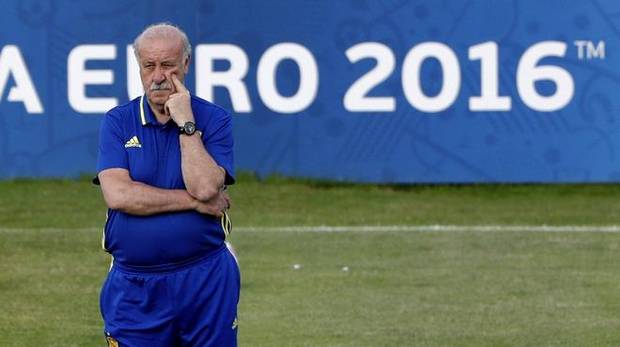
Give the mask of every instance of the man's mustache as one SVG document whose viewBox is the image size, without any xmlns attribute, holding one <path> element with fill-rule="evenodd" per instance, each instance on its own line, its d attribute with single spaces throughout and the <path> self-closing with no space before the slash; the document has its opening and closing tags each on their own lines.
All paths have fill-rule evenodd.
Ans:
<svg viewBox="0 0 620 347">
<path fill-rule="evenodd" d="M 162 83 L 152 83 L 149 89 L 151 90 L 149 91 L 166 90 L 171 90 L 172 88 L 171 84 L 167 81 L 163 81 Z"/>
</svg>

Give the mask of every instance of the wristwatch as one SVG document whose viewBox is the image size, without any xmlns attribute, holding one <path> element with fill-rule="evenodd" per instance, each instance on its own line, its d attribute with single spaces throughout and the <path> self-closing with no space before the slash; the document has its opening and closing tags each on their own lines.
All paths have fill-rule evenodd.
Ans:
<svg viewBox="0 0 620 347">
<path fill-rule="evenodd" d="M 179 127 L 179 134 L 184 134 L 189 136 L 193 135 L 196 131 L 196 124 L 190 121 L 186 121 L 183 126 Z"/>
</svg>

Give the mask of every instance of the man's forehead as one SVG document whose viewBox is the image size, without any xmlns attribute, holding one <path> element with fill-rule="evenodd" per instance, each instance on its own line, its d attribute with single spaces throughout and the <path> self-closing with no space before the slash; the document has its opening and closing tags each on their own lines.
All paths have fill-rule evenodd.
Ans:
<svg viewBox="0 0 620 347">
<path fill-rule="evenodd" d="M 139 49 L 140 50 L 139 55 L 143 58 L 174 58 L 179 57 L 183 52 L 183 43 L 180 38 L 162 37 L 150 37 L 148 38 L 144 38 L 140 44 Z"/>
</svg>

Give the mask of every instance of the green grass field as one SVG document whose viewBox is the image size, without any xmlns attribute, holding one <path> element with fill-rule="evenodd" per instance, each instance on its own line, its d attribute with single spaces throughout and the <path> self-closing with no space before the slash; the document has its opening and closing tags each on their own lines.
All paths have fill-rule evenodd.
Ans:
<svg viewBox="0 0 620 347">
<path fill-rule="evenodd" d="M 589 226 L 620 225 L 620 185 L 509 186 L 380 186 L 327 183 L 272 178 L 260 183 L 249 175 L 241 175 L 238 185 L 232 188 L 234 229 L 231 240 L 239 254 L 242 271 L 242 293 L 239 311 L 239 338 L 241 346 L 615 346 L 620 344 L 620 233 L 593 232 L 550 232 L 462 229 L 454 231 L 370 231 L 353 228 L 362 225 L 584 225 Z M 105 209 L 98 189 L 85 181 L 32 181 L 24 180 L 0 183 L 0 346 L 105 346 L 98 308 L 98 293 L 109 266 L 109 257 L 99 249 Z M 269 226 L 353 226 L 342 232 L 326 233 L 264 229 Z"/>
</svg>

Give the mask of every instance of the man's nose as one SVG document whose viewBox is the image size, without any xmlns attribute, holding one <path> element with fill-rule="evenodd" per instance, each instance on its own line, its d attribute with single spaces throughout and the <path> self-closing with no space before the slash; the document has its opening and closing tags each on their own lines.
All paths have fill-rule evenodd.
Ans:
<svg viewBox="0 0 620 347">
<path fill-rule="evenodd" d="M 166 76 L 163 72 L 158 66 L 154 71 L 153 74 L 153 82 L 159 84 L 165 81 L 166 80 Z"/>
</svg>

